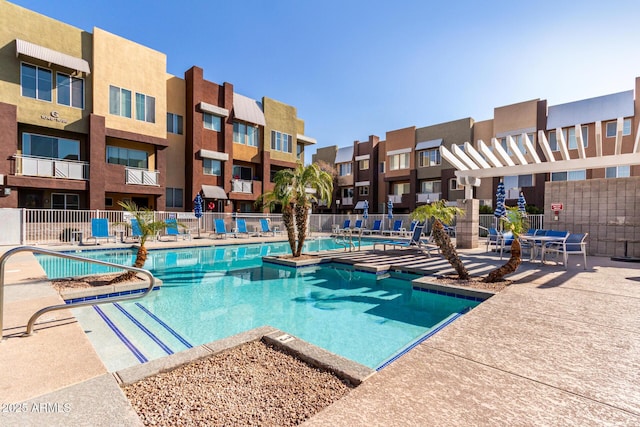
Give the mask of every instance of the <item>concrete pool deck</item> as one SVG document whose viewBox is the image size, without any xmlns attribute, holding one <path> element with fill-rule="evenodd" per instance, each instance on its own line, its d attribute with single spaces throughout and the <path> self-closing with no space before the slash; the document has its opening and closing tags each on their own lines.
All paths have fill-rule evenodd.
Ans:
<svg viewBox="0 0 640 427">
<path fill-rule="evenodd" d="M 518 272 L 510 277 L 514 284 L 474 309 L 366 381 L 347 396 L 307 421 L 307 425 L 515 425 L 640 425 L 640 302 L 640 264 L 614 262 L 607 258 L 589 257 L 587 270 L 575 265 L 581 258 L 571 257 L 568 271 L 561 266 L 523 262 Z M 10 337 L 0 344 L 0 364 L 4 371 L 0 379 L 0 403 L 6 406 L 0 416 L 1 425 L 140 425 L 139 421 L 112 375 L 106 371 L 81 328 L 66 309 L 40 320 L 34 336 L 27 338 Z M 28 317 L 42 306 L 62 302 L 44 277 L 44 273 L 32 255 L 21 253 L 11 258 L 6 267 L 4 336 L 22 333 Z M 385 264 L 408 271 L 412 268 L 443 272 L 451 271 L 449 265 L 439 257 L 428 259 L 375 252 L 350 253 L 345 258 L 357 258 L 357 262 Z M 472 274 L 485 274 L 487 270 L 502 263 L 497 256 L 479 250 L 460 251 Z M 220 244 L 226 241 L 201 239 L 190 241 L 151 243 L 149 248 Z M 248 243 L 256 239 L 228 239 L 237 243 Z"/>
</svg>

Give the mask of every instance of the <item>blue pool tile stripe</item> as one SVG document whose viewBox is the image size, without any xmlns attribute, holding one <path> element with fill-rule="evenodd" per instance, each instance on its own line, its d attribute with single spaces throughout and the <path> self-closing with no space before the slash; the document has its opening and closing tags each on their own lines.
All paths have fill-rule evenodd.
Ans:
<svg viewBox="0 0 640 427">
<path fill-rule="evenodd" d="M 393 356 L 389 359 L 376 368 L 376 372 L 381 370 L 398 359 L 411 350 L 435 334 L 461 316 L 469 310 L 466 310 L 461 313 L 457 313 L 451 316 L 447 321 L 443 322 L 437 327 L 432 330 L 416 341 L 399 353 Z"/>
<path fill-rule="evenodd" d="M 123 291 L 106 294 L 89 296 L 85 297 L 81 297 L 65 300 L 65 304 L 70 304 L 78 302 L 83 302 L 88 301 L 97 300 L 119 296 L 136 294 L 145 292 L 147 288 L 143 288 L 141 289 L 137 289 L 133 290 Z M 160 286 L 156 286 L 151 290 L 155 291 L 160 289 Z"/>
<path fill-rule="evenodd" d="M 137 319 L 132 315 L 123 307 L 117 303 L 112 304 L 129 319 L 133 323 L 141 330 L 162 349 L 166 353 L 169 355 L 175 353 L 164 343 L 152 332 L 147 328 Z"/>
<path fill-rule="evenodd" d="M 148 360 L 141 351 L 136 348 L 131 342 L 98 306 L 92 306 L 98 314 L 115 334 L 123 343 L 134 355 L 140 363 L 144 363 L 148 361 Z"/>
<path fill-rule="evenodd" d="M 188 348 L 192 348 L 194 346 L 190 343 L 177 332 L 173 329 L 167 324 L 141 304 L 139 302 L 134 304 L 143 311 L 150 317 L 163 327 L 177 339 Z"/>
<path fill-rule="evenodd" d="M 483 302 L 488 298 L 483 298 L 460 294 L 453 292 L 449 292 L 440 290 L 430 289 L 414 286 L 411 288 L 416 291 L 431 293 L 462 299 L 468 300 L 476 302 Z"/>
</svg>

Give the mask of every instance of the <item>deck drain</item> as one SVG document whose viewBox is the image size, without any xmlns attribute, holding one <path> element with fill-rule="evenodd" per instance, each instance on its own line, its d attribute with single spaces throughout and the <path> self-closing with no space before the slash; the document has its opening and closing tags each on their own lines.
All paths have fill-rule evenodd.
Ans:
<svg viewBox="0 0 640 427">
<path fill-rule="evenodd" d="M 295 338 L 287 333 L 276 338 L 279 342 L 284 343 L 286 343 L 294 340 Z"/>
</svg>

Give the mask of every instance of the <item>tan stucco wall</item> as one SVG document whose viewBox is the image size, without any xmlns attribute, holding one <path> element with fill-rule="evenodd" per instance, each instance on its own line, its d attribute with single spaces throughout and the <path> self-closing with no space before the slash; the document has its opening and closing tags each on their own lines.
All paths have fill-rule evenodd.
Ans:
<svg viewBox="0 0 640 427">
<path fill-rule="evenodd" d="M 74 27 L 4 1 L 0 1 L 0 101 L 17 105 L 17 118 L 19 122 L 58 129 L 84 133 L 88 132 L 88 123 L 83 119 L 90 113 L 92 102 L 91 89 L 92 85 L 91 74 L 87 76 L 83 75 L 75 76 L 85 79 L 85 110 L 57 104 L 56 71 L 69 75 L 72 71 L 54 64 L 50 65 L 39 60 L 21 56 L 16 59 L 16 38 L 32 43 L 78 58 L 86 59 L 91 66 L 92 51 L 91 42 L 91 34 Z M 20 75 L 20 62 L 43 67 L 52 71 L 53 89 L 51 102 L 21 96 Z M 51 111 L 57 111 L 60 121 L 45 120 L 42 116 L 51 117 Z"/>
<path fill-rule="evenodd" d="M 320 161 L 326 162 L 327 164 L 335 166 L 335 160 L 338 149 L 339 148 L 335 145 L 332 146 L 324 147 L 317 149 L 315 154 L 312 155 L 312 162 L 316 163 Z"/>
<path fill-rule="evenodd" d="M 233 150 L 233 160 L 240 161 L 244 161 L 254 163 L 260 163 L 259 148 L 242 144 L 234 143 Z"/>
<path fill-rule="evenodd" d="M 166 107 L 167 103 L 166 68 L 166 55 L 98 28 L 94 28 L 94 68 L 93 72 L 95 100 L 94 105 L 94 113 L 106 117 L 105 124 L 107 128 L 115 129 L 162 138 L 166 138 Z M 132 91 L 132 117 L 128 118 L 109 114 L 109 88 L 110 84 L 125 89 Z M 155 98 L 155 123 L 136 120 L 135 101 L 135 93 L 140 93 Z"/>
<path fill-rule="evenodd" d="M 537 111 L 538 99 L 528 101 L 494 108 L 494 130 L 495 134 L 533 127 L 537 127 Z"/>
<path fill-rule="evenodd" d="M 415 134 L 416 128 L 413 126 L 407 128 L 386 132 L 386 152 L 384 157 L 382 157 L 386 164 L 386 176 L 391 177 L 408 175 L 412 169 L 415 169 Z M 410 161 L 409 169 L 390 170 L 390 164 L 388 152 L 405 148 L 411 148 L 412 151 L 409 153 Z"/>
<path fill-rule="evenodd" d="M 443 146 L 449 148 L 454 144 L 463 144 L 466 142 L 471 142 L 473 138 L 473 119 L 469 118 L 462 119 L 416 129 L 416 143 L 438 139 L 443 139 Z M 419 167 L 419 163 L 418 152 L 416 152 L 414 161 L 417 169 L 417 179 L 436 178 L 440 178 L 442 169 L 452 169 L 451 165 L 443 159 L 440 166 Z"/>
<path fill-rule="evenodd" d="M 296 153 L 296 145 L 298 129 L 299 124 L 297 118 L 296 108 L 294 107 L 263 96 L 263 105 L 266 124 L 264 131 L 264 150 L 270 152 L 271 159 L 296 163 L 297 162 Z M 278 131 L 292 136 L 292 153 L 287 153 L 271 150 L 271 130 Z"/>
<path fill-rule="evenodd" d="M 166 179 L 166 187 L 185 189 L 185 145 L 186 117 L 185 80 L 171 75 L 167 74 L 166 79 L 167 103 L 167 112 L 179 115 L 183 117 L 183 134 L 181 135 L 166 132 L 168 145 L 166 149 L 167 160 Z"/>
</svg>

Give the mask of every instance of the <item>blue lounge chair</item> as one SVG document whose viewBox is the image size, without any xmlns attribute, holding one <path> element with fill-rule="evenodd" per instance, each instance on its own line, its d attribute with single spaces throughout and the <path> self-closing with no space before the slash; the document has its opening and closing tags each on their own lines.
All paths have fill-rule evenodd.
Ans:
<svg viewBox="0 0 640 427">
<path fill-rule="evenodd" d="M 271 229 L 269 221 L 266 219 L 260 219 L 261 229 L 260 235 L 264 234 L 273 233 L 273 236 L 277 235 L 276 234 L 276 233 L 280 233 L 279 231 L 272 229 Z"/>
<path fill-rule="evenodd" d="M 350 219 L 346 219 L 343 224 L 342 229 L 342 231 L 350 230 L 350 227 L 351 223 Z"/>
<path fill-rule="evenodd" d="M 363 228 L 362 227 L 363 220 L 359 219 L 357 220 L 356 221 L 353 230 L 358 231 L 359 231 Z"/>
<path fill-rule="evenodd" d="M 375 220 L 372 228 L 370 229 L 363 229 L 363 234 L 372 234 L 376 233 L 377 234 L 381 233 L 382 220 Z"/>
<path fill-rule="evenodd" d="M 128 237 L 139 242 L 141 239 L 143 234 L 138 221 L 134 218 L 133 217 L 130 221 L 131 231 L 131 235 L 129 236 Z"/>
<path fill-rule="evenodd" d="M 225 219 L 214 219 L 214 225 L 215 231 L 211 233 L 210 234 L 210 235 L 215 234 L 215 235 L 221 237 L 219 238 L 223 238 L 230 233 L 226 230 L 226 226 L 224 220 Z"/>
<path fill-rule="evenodd" d="M 403 221 L 401 220 L 395 220 L 394 223 L 393 227 L 391 230 L 383 231 L 382 234 L 387 234 L 391 235 L 396 234 L 401 234 L 405 231 L 402 227 Z"/>
<path fill-rule="evenodd" d="M 169 237 L 175 239 L 176 242 L 181 236 L 184 240 L 191 239 L 191 235 L 188 233 L 180 233 L 176 219 L 171 218 L 165 220 L 165 233 L 158 236 L 158 240 L 162 240 L 163 237 Z"/>
<path fill-rule="evenodd" d="M 240 234 L 246 234 L 246 237 L 249 237 L 249 232 L 248 232 L 245 219 L 237 219 L 236 222 L 236 228 L 234 234 L 236 238 Z"/>
<path fill-rule="evenodd" d="M 374 250 L 376 250 L 376 246 L 382 245 L 384 251 L 388 245 L 394 248 L 406 248 L 417 249 L 423 251 L 429 257 L 431 256 L 430 249 L 428 240 L 422 240 L 422 233 L 425 225 L 415 225 L 411 238 L 409 240 L 405 240 L 383 241 L 374 243 Z"/>
<path fill-rule="evenodd" d="M 92 231 L 92 235 L 86 240 L 94 239 L 96 244 L 98 244 L 98 239 L 106 239 L 108 243 L 110 239 L 113 239 L 114 243 L 116 242 L 116 238 L 115 234 L 110 236 L 109 232 L 108 219 L 106 218 L 93 218 L 91 223 Z"/>
</svg>

